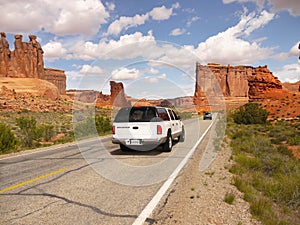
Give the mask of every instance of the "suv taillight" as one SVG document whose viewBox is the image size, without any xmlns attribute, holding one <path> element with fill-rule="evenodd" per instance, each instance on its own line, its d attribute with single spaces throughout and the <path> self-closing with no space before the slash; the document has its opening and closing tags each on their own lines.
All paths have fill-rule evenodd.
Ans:
<svg viewBox="0 0 300 225">
<path fill-rule="evenodd" d="M 115 134 L 115 126 L 112 126 L 112 134 Z"/>
<path fill-rule="evenodd" d="M 162 134 L 162 126 L 161 125 L 157 125 L 157 134 Z"/>
</svg>

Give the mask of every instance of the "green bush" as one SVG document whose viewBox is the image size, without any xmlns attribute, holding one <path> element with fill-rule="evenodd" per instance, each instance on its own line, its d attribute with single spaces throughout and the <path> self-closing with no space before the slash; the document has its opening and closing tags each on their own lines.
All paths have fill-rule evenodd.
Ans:
<svg viewBox="0 0 300 225">
<path fill-rule="evenodd" d="M 281 121 L 271 125 L 249 125 L 230 123 L 227 124 L 227 134 L 231 139 L 230 143 L 233 154 L 233 158 L 236 163 L 229 169 L 234 174 L 233 183 L 240 191 L 244 192 L 244 199 L 250 203 L 252 214 L 256 216 L 262 220 L 263 224 L 300 224 L 300 218 L 298 215 L 300 204 L 300 168 L 299 159 L 295 158 L 288 146 L 293 144 L 297 144 L 297 137 L 299 137 L 299 127 L 300 121 Z"/>
<path fill-rule="evenodd" d="M 55 134 L 54 126 L 52 125 L 42 124 L 44 125 L 39 126 L 39 128 L 42 134 L 43 139 L 48 142 L 49 141 L 50 141 L 52 137 L 54 137 L 56 133 Z"/>
<path fill-rule="evenodd" d="M 255 103 L 248 103 L 240 107 L 233 115 L 234 122 L 238 124 L 265 124 L 267 120 L 267 118 L 269 114 L 266 110 L 260 107 L 259 104 Z"/>
<path fill-rule="evenodd" d="M 100 135 L 104 135 L 110 132 L 112 128 L 110 120 L 108 118 L 101 116 L 96 116 L 95 118 L 90 116 L 84 120 L 75 124 L 74 132 L 76 136 L 76 138 L 82 138 L 94 136 L 96 134 Z"/>
<path fill-rule="evenodd" d="M 17 144 L 17 141 L 14 135 L 9 126 L 3 123 L 0 123 L 0 152 L 1 154 L 8 153 L 15 149 Z"/>
<path fill-rule="evenodd" d="M 112 128 L 110 119 L 108 118 L 106 118 L 102 116 L 96 116 L 95 119 L 95 123 L 97 131 L 99 135 L 103 135 L 108 133 L 111 132 Z"/>
<path fill-rule="evenodd" d="M 27 117 L 21 116 L 23 117 L 16 118 L 16 123 L 19 128 L 20 128 L 22 136 L 23 136 L 23 142 L 24 146 L 31 147 L 39 145 L 37 141 L 39 140 L 42 135 L 42 130 L 37 127 L 37 122 L 35 118 L 33 117 Z"/>
</svg>

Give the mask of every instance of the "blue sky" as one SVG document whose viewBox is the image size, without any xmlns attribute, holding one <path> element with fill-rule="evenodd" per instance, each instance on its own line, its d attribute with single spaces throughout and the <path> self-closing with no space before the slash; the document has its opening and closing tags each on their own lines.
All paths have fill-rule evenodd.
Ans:
<svg viewBox="0 0 300 225">
<path fill-rule="evenodd" d="M 193 0 L 172 1 L 168 0 L 154 1 L 112 0 L 114 1 L 86 0 L 58 1 L 54 0 L 29 0 L 25 1 L 17 0 L 8 1 L 0 0 L 0 30 L 7 33 L 7 38 L 10 44 L 10 48 L 13 49 L 14 34 L 23 34 L 23 40 L 28 42 L 28 35 L 33 34 L 37 35 L 44 51 L 45 66 L 65 70 L 68 89 L 92 89 L 109 93 L 109 80 L 121 81 L 125 84 L 126 93 L 134 97 L 156 98 L 175 97 L 185 95 L 193 95 L 195 78 L 195 61 L 205 64 L 211 62 L 223 64 L 256 66 L 265 65 L 283 82 L 287 81 L 294 82 L 300 80 L 300 71 L 298 43 L 300 42 L 300 5 L 299 0 Z"/>
</svg>

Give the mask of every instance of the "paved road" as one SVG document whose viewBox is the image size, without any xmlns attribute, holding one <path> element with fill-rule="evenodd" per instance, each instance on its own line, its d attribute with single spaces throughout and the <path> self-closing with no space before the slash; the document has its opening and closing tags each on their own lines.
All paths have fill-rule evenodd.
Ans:
<svg viewBox="0 0 300 225">
<path fill-rule="evenodd" d="M 84 141 L 76 144 L 71 144 L 23 154 L 19 156 L 0 159 L 0 224 L 132 224 L 160 187 L 165 179 L 169 176 L 207 128 L 212 121 L 194 120 L 185 121 L 186 133 L 186 139 L 184 143 L 177 143 L 171 153 L 162 152 L 158 149 L 148 152 L 128 152 L 124 153 L 115 145 L 111 144 L 111 137 L 98 138 L 93 140 Z"/>
</svg>

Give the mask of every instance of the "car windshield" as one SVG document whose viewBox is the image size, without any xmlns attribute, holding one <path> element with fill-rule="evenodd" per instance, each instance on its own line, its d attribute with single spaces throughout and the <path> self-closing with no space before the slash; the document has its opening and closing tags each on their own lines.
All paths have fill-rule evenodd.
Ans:
<svg viewBox="0 0 300 225">
<path fill-rule="evenodd" d="M 153 118 L 157 117 L 156 111 L 154 107 L 126 107 L 128 108 L 124 108 L 120 109 L 115 118 L 114 122 L 150 122 Z"/>
</svg>

